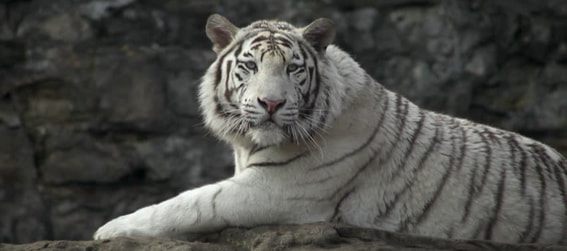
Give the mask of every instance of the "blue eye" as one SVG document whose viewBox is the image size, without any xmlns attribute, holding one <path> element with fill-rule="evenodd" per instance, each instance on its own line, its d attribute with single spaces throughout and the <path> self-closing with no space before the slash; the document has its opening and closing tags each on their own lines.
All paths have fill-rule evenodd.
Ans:
<svg viewBox="0 0 567 251">
<path fill-rule="evenodd" d="M 287 71 L 289 72 L 293 72 L 297 70 L 299 67 L 297 64 L 289 64 L 287 67 Z"/>
<path fill-rule="evenodd" d="M 256 66 L 255 62 L 251 61 L 247 61 L 249 62 L 245 62 L 245 67 L 246 67 L 251 70 L 255 70 L 257 66 Z"/>
</svg>

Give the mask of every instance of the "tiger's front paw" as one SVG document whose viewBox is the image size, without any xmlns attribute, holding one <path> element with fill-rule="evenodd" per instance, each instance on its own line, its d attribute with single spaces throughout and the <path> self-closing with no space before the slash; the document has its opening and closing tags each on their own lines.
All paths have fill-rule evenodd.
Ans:
<svg viewBox="0 0 567 251">
<path fill-rule="evenodd" d="M 148 231 L 143 229 L 139 224 L 135 224 L 130 220 L 128 215 L 122 216 L 108 222 L 98 229 L 95 233 L 93 237 L 96 240 L 106 239 L 118 237 L 143 236 L 151 236 L 152 234 Z"/>
</svg>

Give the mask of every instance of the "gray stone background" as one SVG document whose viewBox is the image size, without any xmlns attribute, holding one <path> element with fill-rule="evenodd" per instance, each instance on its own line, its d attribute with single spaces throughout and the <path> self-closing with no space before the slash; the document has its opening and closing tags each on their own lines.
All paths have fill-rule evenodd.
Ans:
<svg viewBox="0 0 567 251">
<path fill-rule="evenodd" d="M 338 24 L 337 44 L 350 53 L 372 76 L 392 90 L 399 92 L 427 109 L 467 118 L 524 134 L 547 143 L 567 154 L 567 0 L 505 0 L 483 1 L 461 0 L 322 0 L 318 1 L 222 0 L 0 0 L 0 242 L 21 243 L 47 239 L 89 239 L 96 228 L 109 219 L 170 197 L 186 189 L 219 180 L 232 174 L 231 149 L 207 135 L 200 122 L 196 92 L 200 76 L 215 58 L 204 32 L 205 19 L 212 13 L 222 13 L 240 27 L 260 18 L 278 18 L 302 26 L 321 16 L 333 18 Z"/>
</svg>

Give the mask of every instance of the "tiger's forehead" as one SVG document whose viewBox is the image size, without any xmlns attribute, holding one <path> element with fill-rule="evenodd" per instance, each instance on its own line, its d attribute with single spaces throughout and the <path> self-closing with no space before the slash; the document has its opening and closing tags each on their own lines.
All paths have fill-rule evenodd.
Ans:
<svg viewBox="0 0 567 251">
<path fill-rule="evenodd" d="M 286 62 L 294 59 L 298 59 L 302 58 L 300 53 L 296 50 L 298 43 L 301 39 L 301 33 L 296 27 L 286 22 L 274 20 L 261 20 L 253 23 L 246 27 L 241 29 L 241 38 L 247 49 L 246 55 L 249 56 L 256 55 L 260 61 L 264 61 L 265 58 L 280 59 L 271 62 Z"/>
<path fill-rule="evenodd" d="M 301 40 L 301 34 L 297 28 L 287 22 L 275 20 L 261 20 L 253 23 L 248 26 L 241 29 L 239 33 L 238 40 L 243 41 L 251 41 L 253 44 L 257 42 L 263 42 L 264 44 L 275 45 L 279 45 L 283 43 L 285 47 L 291 48 L 292 44 L 297 40 Z"/>
<path fill-rule="evenodd" d="M 279 31 L 290 32 L 296 30 L 296 27 L 288 23 L 283 21 L 273 20 L 261 20 L 253 23 L 248 26 L 247 28 L 254 29 L 263 29 L 275 32 Z"/>
<path fill-rule="evenodd" d="M 296 48 L 296 43 L 294 38 L 288 34 L 279 32 L 275 32 L 266 30 L 262 30 L 255 33 L 248 37 L 245 42 L 247 45 L 248 51 L 258 56 L 259 56 L 260 61 L 264 61 L 264 58 L 280 58 L 284 63 L 292 58 L 298 58 L 297 54 L 298 54 L 294 48 Z"/>
</svg>

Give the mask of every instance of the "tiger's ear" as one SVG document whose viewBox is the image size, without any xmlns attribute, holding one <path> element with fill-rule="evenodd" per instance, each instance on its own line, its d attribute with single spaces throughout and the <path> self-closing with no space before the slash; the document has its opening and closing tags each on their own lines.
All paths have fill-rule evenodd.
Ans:
<svg viewBox="0 0 567 251">
<path fill-rule="evenodd" d="M 326 18 L 319 18 L 304 28 L 303 29 L 303 35 L 304 39 L 312 45 L 319 53 L 323 53 L 327 46 L 332 43 L 335 37 L 336 30 L 335 29 L 335 25 L 334 21 Z"/>
<path fill-rule="evenodd" d="M 237 27 L 224 17 L 218 14 L 212 14 L 208 19 L 206 25 L 206 34 L 209 39 L 213 42 L 213 49 L 217 54 L 224 48 L 233 40 L 236 33 L 238 32 L 239 28 Z"/>
</svg>

